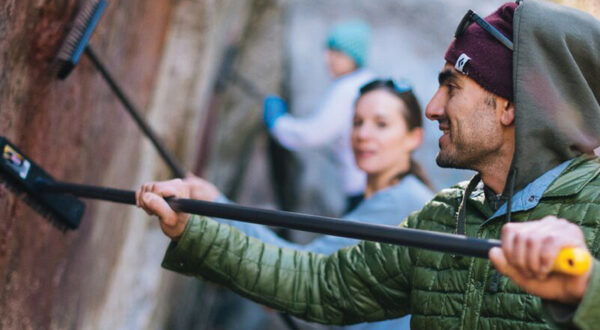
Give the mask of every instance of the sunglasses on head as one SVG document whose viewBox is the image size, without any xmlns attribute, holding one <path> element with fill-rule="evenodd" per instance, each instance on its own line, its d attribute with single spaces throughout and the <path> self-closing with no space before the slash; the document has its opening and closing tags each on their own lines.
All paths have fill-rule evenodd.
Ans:
<svg viewBox="0 0 600 330">
<path fill-rule="evenodd" d="M 477 24 L 505 46 L 512 51 L 513 49 L 513 43 L 497 29 L 486 21 L 473 11 L 469 10 L 463 18 L 459 24 L 455 33 L 455 38 L 458 38 L 463 35 L 466 29 L 473 23 Z"/>
<path fill-rule="evenodd" d="M 370 82 L 364 85 L 360 89 L 360 94 L 362 95 L 374 89 L 379 87 L 384 86 L 392 90 L 397 93 L 403 93 L 407 92 L 412 91 L 412 87 L 408 81 L 403 79 L 398 81 L 393 79 L 378 79 Z"/>
</svg>

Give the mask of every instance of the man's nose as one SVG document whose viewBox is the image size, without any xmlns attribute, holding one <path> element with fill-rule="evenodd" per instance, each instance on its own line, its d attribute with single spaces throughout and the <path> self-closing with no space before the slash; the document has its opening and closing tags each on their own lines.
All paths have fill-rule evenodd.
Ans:
<svg viewBox="0 0 600 330">
<path fill-rule="evenodd" d="M 437 120 L 444 116 L 446 103 L 447 102 L 445 93 L 440 87 L 438 89 L 429 102 L 426 107 L 425 116 L 430 120 Z"/>
</svg>

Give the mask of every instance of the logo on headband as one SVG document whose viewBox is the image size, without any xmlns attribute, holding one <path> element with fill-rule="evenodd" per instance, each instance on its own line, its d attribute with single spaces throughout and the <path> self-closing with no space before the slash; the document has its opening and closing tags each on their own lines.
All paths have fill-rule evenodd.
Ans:
<svg viewBox="0 0 600 330">
<path fill-rule="evenodd" d="M 464 72 L 464 68 L 465 66 L 471 59 L 470 57 L 463 53 L 464 54 L 461 54 L 455 64 L 455 69 L 460 72 L 464 74 L 466 74 L 466 72 Z"/>
</svg>

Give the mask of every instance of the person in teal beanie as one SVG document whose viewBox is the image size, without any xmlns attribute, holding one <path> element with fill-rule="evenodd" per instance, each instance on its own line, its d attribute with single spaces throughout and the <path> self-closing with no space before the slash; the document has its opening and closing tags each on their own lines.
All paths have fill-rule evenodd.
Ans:
<svg viewBox="0 0 600 330">
<path fill-rule="evenodd" d="M 327 40 L 327 49 L 343 53 L 349 56 L 355 63 L 357 67 L 363 67 L 366 61 L 368 51 L 368 47 L 370 39 L 370 27 L 365 23 L 361 21 L 348 21 L 334 26 L 329 33 Z"/>
<path fill-rule="evenodd" d="M 366 23 L 359 21 L 346 21 L 333 26 L 328 34 L 325 44 L 327 48 L 327 63 L 334 80 L 324 99 L 310 116 L 298 118 L 287 113 L 287 103 L 277 95 L 269 95 L 264 102 L 264 121 L 267 128 L 275 140 L 288 150 L 294 151 L 302 149 L 322 147 L 328 146 L 333 149 L 343 183 L 343 190 L 346 197 L 346 212 L 350 211 L 360 202 L 366 183 L 366 175 L 356 166 L 350 144 L 350 134 L 352 126 L 353 107 L 361 86 L 374 79 L 375 75 L 369 70 L 364 68 L 367 58 L 370 39 L 370 28 Z"/>
</svg>

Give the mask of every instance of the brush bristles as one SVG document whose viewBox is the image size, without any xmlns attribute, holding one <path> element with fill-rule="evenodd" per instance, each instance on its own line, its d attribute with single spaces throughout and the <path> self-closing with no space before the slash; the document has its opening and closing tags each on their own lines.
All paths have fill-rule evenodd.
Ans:
<svg viewBox="0 0 600 330">
<path fill-rule="evenodd" d="M 76 229 L 81 222 L 81 218 L 85 209 L 85 204 L 73 196 L 61 194 L 47 194 L 37 188 L 37 182 L 44 180 L 50 182 L 54 181 L 51 176 L 40 167 L 32 161 L 14 145 L 4 137 L 0 136 L 0 150 L 3 154 L 0 158 L 0 181 L 4 182 L 7 187 L 29 199 L 28 203 L 44 217 L 48 217 L 51 222 L 54 222 L 57 228 L 63 228 Z"/>
<path fill-rule="evenodd" d="M 50 208 L 44 207 L 42 203 L 30 197 L 25 190 L 18 185 L 14 183 L 12 179 L 8 178 L 3 175 L 0 175 L 0 184 L 6 188 L 14 194 L 32 209 L 37 213 L 49 221 L 52 226 L 62 231 L 62 232 L 66 232 L 70 228 L 64 224 L 64 221 L 56 214 Z"/>
<path fill-rule="evenodd" d="M 18 188 L 19 187 L 8 180 L 8 179 L 0 175 L 0 185 L 1 185 L 8 190 L 14 194 L 18 196 L 25 192 L 23 190 Z"/>
<path fill-rule="evenodd" d="M 72 26 L 59 51 L 57 57 L 59 63 L 58 74 L 59 79 L 65 79 L 76 65 L 81 55 L 87 44 L 103 10 L 106 5 L 106 0 L 89 0 L 84 3 L 81 9 L 77 14 Z"/>
<path fill-rule="evenodd" d="M 37 213 L 43 217 L 54 227 L 58 229 L 63 232 L 65 232 L 70 228 L 64 224 L 64 222 L 61 218 L 57 217 L 55 213 L 51 210 L 45 207 L 38 201 L 34 199 L 29 197 L 26 193 L 22 199 L 25 204 L 26 204 Z"/>
</svg>

